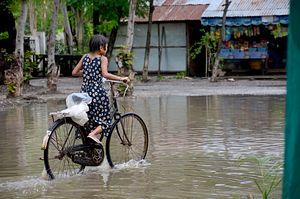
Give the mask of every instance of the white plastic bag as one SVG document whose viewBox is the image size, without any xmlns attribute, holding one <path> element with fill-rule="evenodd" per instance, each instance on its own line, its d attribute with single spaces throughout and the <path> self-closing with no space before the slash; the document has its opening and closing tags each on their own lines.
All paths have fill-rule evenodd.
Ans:
<svg viewBox="0 0 300 199">
<path fill-rule="evenodd" d="M 68 109 L 69 108 L 75 105 L 77 105 L 81 103 L 85 103 L 87 104 L 91 103 L 92 99 L 87 93 L 73 93 L 69 95 L 68 95 L 66 99 L 66 104 Z"/>
<path fill-rule="evenodd" d="M 88 118 L 87 113 L 89 110 L 88 104 L 91 103 L 92 99 L 87 93 L 73 93 L 69 95 L 68 95 L 66 99 L 66 101 L 67 109 L 60 111 L 60 115 L 61 114 L 65 116 L 71 117 L 73 121 L 77 123 L 82 126 L 88 121 Z"/>
</svg>

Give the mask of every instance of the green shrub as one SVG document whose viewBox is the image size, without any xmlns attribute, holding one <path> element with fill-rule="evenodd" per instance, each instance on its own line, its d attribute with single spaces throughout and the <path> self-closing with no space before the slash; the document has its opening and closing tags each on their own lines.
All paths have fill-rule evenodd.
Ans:
<svg viewBox="0 0 300 199">
<path fill-rule="evenodd" d="M 186 77 L 186 72 L 184 71 L 180 71 L 182 72 L 177 72 L 176 75 L 176 79 L 184 79 L 182 78 Z"/>
<path fill-rule="evenodd" d="M 13 83 L 9 81 L 5 80 L 4 82 L 6 86 L 8 93 L 12 94 L 15 93 L 16 89 L 16 85 Z"/>
<path fill-rule="evenodd" d="M 257 177 L 254 181 L 258 189 L 261 194 L 260 198 L 264 199 L 268 199 L 273 191 L 277 190 L 276 189 L 280 184 L 282 180 L 282 162 L 280 161 L 276 161 L 270 158 L 258 158 L 254 156 L 252 156 L 245 158 L 241 158 L 241 159 L 244 163 L 244 161 L 249 162 L 254 164 L 255 168 L 257 168 L 256 173 Z M 246 197 L 250 199 L 255 199 L 253 195 L 251 194 L 250 194 Z"/>
<path fill-rule="evenodd" d="M 157 81 L 161 81 L 166 79 L 164 76 L 160 75 L 157 76 Z"/>
</svg>

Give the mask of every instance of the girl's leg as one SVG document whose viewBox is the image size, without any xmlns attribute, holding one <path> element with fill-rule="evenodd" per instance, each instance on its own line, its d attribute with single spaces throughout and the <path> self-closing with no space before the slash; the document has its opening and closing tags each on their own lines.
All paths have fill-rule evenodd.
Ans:
<svg viewBox="0 0 300 199">
<path fill-rule="evenodd" d="M 87 137 L 93 139 L 95 142 L 100 143 L 101 143 L 99 139 L 97 137 L 98 134 L 102 133 L 102 129 L 101 126 L 99 126 L 90 133 L 89 134 Z"/>
</svg>

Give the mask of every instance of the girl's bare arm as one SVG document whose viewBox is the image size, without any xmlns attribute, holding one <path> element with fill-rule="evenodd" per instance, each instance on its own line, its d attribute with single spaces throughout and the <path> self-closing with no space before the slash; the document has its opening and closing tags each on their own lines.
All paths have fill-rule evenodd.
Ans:
<svg viewBox="0 0 300 199">
<path fill-rule="evenodd" d="M 75 67 L 72 71 L 72 76 L 82 76 L 82 70 L 83 60 L 84 56 L 83 56 Z"/>
<path fill-rule="evenodd" d="M 112 74 L 108 72 L 108 62 L 107 57 L 103 56 L 101 58 L 101 62 L 102 76 L 107 79 L 111 80 L 124 81 L 128 82 L 129 80 L 129 78 L 127 77 L 123 77 Z"/>
</svg>

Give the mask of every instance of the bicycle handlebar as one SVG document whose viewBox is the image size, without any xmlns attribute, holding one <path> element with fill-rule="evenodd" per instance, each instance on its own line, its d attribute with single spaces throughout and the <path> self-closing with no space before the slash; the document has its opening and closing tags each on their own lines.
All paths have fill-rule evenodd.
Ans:
<svg viewBox="0 0 300 199">
<path fill-rule="evenodd" d="M 126 86 L 126 89 L 124 91 L 123 98 L 125 96 L 127 91 L 129 87 L 129 85 L 125 82 L 127 81 L 115 80 L 109 80 L 105 78 L 103 78 L 102 81 L 104 82 L 108 82 L 122 84 Z"/>
</svg>

